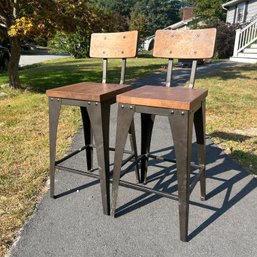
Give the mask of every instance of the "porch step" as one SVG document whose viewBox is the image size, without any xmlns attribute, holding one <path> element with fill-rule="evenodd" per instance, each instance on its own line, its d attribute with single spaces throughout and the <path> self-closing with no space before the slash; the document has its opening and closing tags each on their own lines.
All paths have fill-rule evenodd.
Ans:
<svg viewBox="0 0 257 257">
<path fill-rule="evenodd" d="M 257 48 L 257 43 L 253 43 L 255 44 L 251 44 L 250 48 Z"/>
<path fill-rule="evenodd" d="M 257 60 L 257 52 L 256 54 L 254 53 L 238 53 L 238 57 L 245 58 L 252 58 Z"/>
<path fill-rule="evenodd" d="M 257 58 L 250 58 L 236 57 L 230 57 L 230 60 L 235 62 L 248 63 L 253 64 L 257 63 Z"/>
<path fill-rule="evenodd" d="M 257 48 L 248 48 L 244 49 L 243 53 L 250 53 L 257 54 Z"/>
</svg>

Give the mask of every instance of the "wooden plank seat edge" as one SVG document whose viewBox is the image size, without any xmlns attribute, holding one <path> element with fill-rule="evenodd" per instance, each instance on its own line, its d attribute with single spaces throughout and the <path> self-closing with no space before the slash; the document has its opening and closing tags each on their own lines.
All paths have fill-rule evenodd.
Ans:
<svg viewBox="0 0 257 257">
<path fill-rule="evenodd" d="M 183 110 L 190 110 L 194 108 L 198 103 L 205 99 L 209 92 L 205 89 L 195 89 L 180 87 L 174 87 L 176 88 L 157 86 L 147 85 L 118 95 L 116 100 L 118 103 L 122 103 L 126 104 L 156 107 L 167 108 L 171 108 Z"/>
<path fill-rule="evenodd" d="M 94 83 L 90 82 L 83 82 L 79 83 L 52 89 L 46 91 L 47 96 L 50 97 L 68 99 L 88 101 L 95 101 L 100 102 L 115 99 L 116 95 L 117 95 L 132 89 L 130 85 L 112 84 Z"/>
</svg>

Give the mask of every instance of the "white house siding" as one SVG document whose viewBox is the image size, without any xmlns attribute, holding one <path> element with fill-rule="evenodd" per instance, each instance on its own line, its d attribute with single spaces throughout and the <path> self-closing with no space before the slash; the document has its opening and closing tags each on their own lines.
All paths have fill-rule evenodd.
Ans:
<svg viewBox="0 0 257 257">
<path fill-rule="evenodd" d="M 252 17 L 253 17 L 257 15 L 257 0 L 252 0 L 248 1 L 247 11 L 246 16 L 246 20 L 244 21 L 248 22 L 251 21 Z M 232 24 L 234 22 L 236 7 L 238 5 L 233 5 L 235 6 L 231 6 L 227 7 L 228 11 L 227 12 L 226 22 Z"/>
<path fill-rule="evenodd" d="M 234 20 L 235 10 L 235 6 L 231 6 L 227 12 L 226 22 L 229 23 L 233 24 Z"/>
<path fill-rule="evenodd" d="M 246 19 L 246 22 L 249 22 L 252 18 L 253 16 L 257 15 L 257 0 L 251 0 L 253 1 L 249 1 L 248 6 L 248 11 Z"/>
</svg>

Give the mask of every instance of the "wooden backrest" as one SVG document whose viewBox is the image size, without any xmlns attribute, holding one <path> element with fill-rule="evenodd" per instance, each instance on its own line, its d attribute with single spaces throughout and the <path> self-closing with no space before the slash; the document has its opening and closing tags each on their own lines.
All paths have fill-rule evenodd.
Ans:
<svg viewBox="0 0 257 257">
<path fill-rule="evenodd" d="M 214 54 L 215 43 L 216 35 L 216 28 L 211 28 L 209 29 L 187 30 L 157 30 L 155 35 L 155 39 L 153 52 L 153 56 L 163 58 L 167 58 L 171 59 L 175 58 L 186 59 L 199 59 L 212 58 Z"/>
<path fill-rule="evenodd" d="M 138 31 L 130 31 L 128 32 L 106 33 L 93 33 L 91 36 L 90 53 L 90 57 L 101 58 L 107 59 L 108 58 L 130 58 L 135 57 L 137 53 Z"/>
</svg>

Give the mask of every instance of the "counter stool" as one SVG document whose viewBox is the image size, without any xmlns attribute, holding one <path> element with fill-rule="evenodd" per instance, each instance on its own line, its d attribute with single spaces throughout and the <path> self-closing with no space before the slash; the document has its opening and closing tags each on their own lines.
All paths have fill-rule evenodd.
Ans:
<svg viewBox="0 0 257 257">
<path fill-rule="evenodd" d="M 205 99 L 208 92 L 204 89 L 193 89 L 195 81 L 195 76 L 197 64 L 197 60 L 212 57 L 214 52 L 216 33 L 216 29 L 204 29 L 200 30 L 158 30 L 155 35 L 155 40 L 153 52 L 154 57 L 169 58 L 166 83 L 166 87 L 158 86 L 145 86 L 117 95 L 118 109 L 115 160 L 113 176 L 112 202 L 111 215 L 115 216 L 115 212 L 118 193 L 118 186 L 119 184 L 143 191 L 153 193 L 179 201 L 180 239 L 187 242 L 188 228 L 189 202 L 189 196 L 198 180 L 200 180 L 201 194 L 202 201 L 205 199 Z M 141 182 L 146 184 L 148 158 L 151 157 L 161 159 L 165 161 L 175 162 L 177 167 L 178 192 L 178 196 L 173 195 L 163 192 L 157 191 L 142 185 L 137 185 L 120 180 L 121 165 L 124 147 L 131 122 L 135 113 L 141 113 L 141 156 L 137 158 L 141 159 Z M 176 161 L 160 157 L 149 154 L 153 124 L 155 115 L 166 116 L 169 121 L 173 138 L 176 157 Z M 190 78 L 189 87 L 170 87 L 172 74 L 173 58 L 188 59 L 192 60 L 192 66 Z M 195 127 L 198 155 L 198 164 L 191 164 L 192 130 L 193 123 Z M 192 165 L 199 170 L 194 181 L 190 184 L 190 169 Z"/>
<path fill-rule="evenodd" d="M 102 83 L 81 82 L 81 83 L 70 85 L 49 90 L 46 93 L 49 98 L 49 118 L 50 140 L 50 196 L 54 198 L 55 168 L 77 173 L 100 179 L 103 213 L 109 216 L 110 212 L 110 192 L 109 179 L 110 175 L 109 166 L 109 135 L 110 105 L 116 102 L 116 95 L 128 91 L 131 87 L 123 84 L 125 76 L 126 58 L 131 58 L 136 56 L 138 35 L 137 31 L 130 32 L 110 33 L 95 33 L 91 35 L 90 53 L 90 57 L 103 58 L 103 72 Z M 79 106 L 81 110 L 85 140 L 85 146 L 56 162 L 56 146 L 58 122 L 61 108 L 61 105 L 66 105 Z M 107 64 L 109 58 L 118 58 L 122 59 L 122 63 L 120 84 L 106 84 Z M 69 158 L 82 151 L 86 149 L 87 171 L 81 171 L 67 167 L 62 166 L 61 163 Z M 93 153 L 92 136 L 94 136 L 96 150 L 99 169 L 99 175 L 92 173 L 92 163 Z M 131 154 L 129 158 L 131 159 L 137 156 L 133 121 L 130 128 L 130 133 L 132 148 Z M 137 175 L 138 179 L 138 172 L 136 169 Z"/>
</svg>

